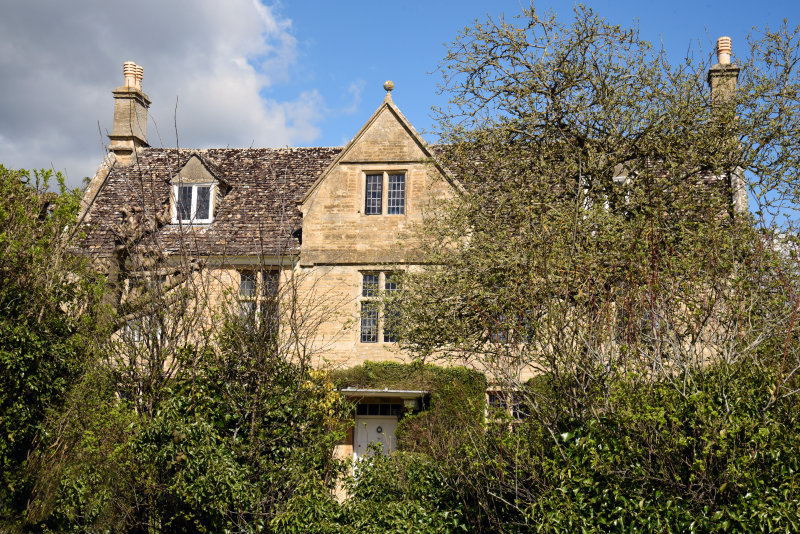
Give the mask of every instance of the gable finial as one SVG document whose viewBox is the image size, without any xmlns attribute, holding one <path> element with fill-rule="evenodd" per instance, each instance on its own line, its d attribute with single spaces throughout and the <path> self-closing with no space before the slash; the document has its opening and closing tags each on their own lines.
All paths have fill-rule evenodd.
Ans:
<svg viewBox="0 0 800 534">
<path fill-rule="evenodd" d="M 386 80 L 388 81 L 384 82 L 383 87 L 387 92 L 386 96 L 385 97 L 385 101 L 390 101 L 392 100 L 391 96 L 391 92 L 394 88 L 394 83 L 390 80 Z"/>
</svg>

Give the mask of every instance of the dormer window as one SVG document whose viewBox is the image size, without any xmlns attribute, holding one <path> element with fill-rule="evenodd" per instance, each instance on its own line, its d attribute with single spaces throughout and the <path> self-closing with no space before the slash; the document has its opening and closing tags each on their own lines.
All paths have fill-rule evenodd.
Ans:
<svg viewBox="0 0 800 534">
<path fill-rule="evenodd" d="M 173 186 L 174 203 L 173 218 L 173 224 L 207 224 L 213 221 L 214 184 L 180 184 Z"/>
<path fill-rule="evenodd" d="M 172 192 L 172 224 L 200 225 L 212 223 L 215 217 L 216 205 L 227 191 L 227 184 L 216 175 L 212 173 L 207 164 L 203 162 L 199 155 L 193 154 L 170 181 Z"/>
</svg>

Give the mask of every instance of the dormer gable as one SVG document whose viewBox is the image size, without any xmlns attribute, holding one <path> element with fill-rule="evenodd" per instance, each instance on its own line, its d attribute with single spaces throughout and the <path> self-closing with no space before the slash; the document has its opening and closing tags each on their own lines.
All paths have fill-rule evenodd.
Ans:
<svg viewBox="0 0 800 534">
<path fill-rule="evenodd" d="M 227 184 L 219 178 L 219 172 L 202 159 L 197 153 L 191 155 L 182 168 L 170 178 L 172 220 L 172 224 L 209 224 L 213 222 L 217 205 L 227 191 Z"/>
<path fill-rule="evenodd" d="M 189 158 L 183 166 L 170 180 L 170 184 L 185 183 L 221 183 L 218 176 L 219 171 L 201 157 L 199 153 L 195 152 Z"/>
</svg>

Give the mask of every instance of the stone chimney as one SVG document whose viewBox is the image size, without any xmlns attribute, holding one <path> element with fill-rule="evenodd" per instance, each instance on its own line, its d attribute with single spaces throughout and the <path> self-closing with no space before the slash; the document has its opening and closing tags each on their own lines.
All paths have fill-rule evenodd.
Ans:
<svg viewBox="0 0 800 534">
<path fill-rule="evenodd" d="M 132 61 L 128 61 L 123 64 L 124 85 L 111 92 L 114 96 L 114 115 L 113 132 L 109 137 L 110 141 L 109 150 L 119 157 L 125 158 L 132 155 L 136 148 L 149 146 L 146 139 L 146 130 L 150 100 L 142 90 L 143 68 Z"/>
<path fill-rule="evenodd" d="M 737 89 L 738 79 L 740 68 L 736 65 L 731 63 L 732 46 L 730 37 L 724 36 L 718 39 L 716 48 L 717 62 L 709 70 L 707 80 L 711 90 L 712 106 L 717 107 L 733 97 Z M 747 214 L 748 210 L 747 188 L 741 167 L 726 174 L 730 190 L 733 216 L 741 216 Z"/>
<path fill-rule="evenodd" d="M 716 48 L 717 58 L 717 63 L 712 66 L 709 70 L 707 80 L 711 90 L 712 100 L 712 104 L 716 105 L 730 98 L 734 93 L 738 84 L 739 67 L 731 63 L 731 55 L 732 49 L 730 37 L 724 36 L 718 39 Z"/>
</svg>

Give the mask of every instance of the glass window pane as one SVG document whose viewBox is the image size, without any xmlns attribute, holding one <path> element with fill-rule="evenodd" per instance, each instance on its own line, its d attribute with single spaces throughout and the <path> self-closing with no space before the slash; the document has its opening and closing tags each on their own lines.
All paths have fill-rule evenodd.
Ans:
<svg viewBox="0 0 800 534">
<path fill-rule="evenodd" d="M 210 218 L 210 192 L 211 188 L 208 186 L 196 186 L 197 201 L 195 219 L 206 220 Z"/>
<path fill-rule="evenodd" d="M 142 333 L 141 324 L 140 320 L 130 320 L 126 322 L 124 328 L 123 335 L 126 341 L 133 343 L 137 343 L 141 342 Z"/>
<path fill-rule="evenodd" d="M 240 295 L 243 297 L 254 297 L 256 294 L 256 272 L 246 272 L 248 271 L 239 273 L 241 277 L 240 282 Z"/>
<path fill-rule="evenodd" d="M 388 178 L 387 201 L 387 214 L 404 214 L 405 190 L 405 174 L 390 174 Z"/>
<path fill-rule="evenodd" d="M 277 295 L 279 286 L 278 279 L 279 272 L 276 270 L 270 270 L 266 271 L 262 271 L 262 296 L 267 297 L 274 297 Z"/>
<path fill-rule="evenodd" d="M 256 303 L 253 299 L 239 302 L 239 314 L 241 319 L 247 321 L 254 320 L 256 315 L 255 313 L 256 309 Z"/>
<path fill-rule="evenodd" d="M 361 319 L 361 335 L 360 339 L 362 343 L 377 343 L 378 323 L 378 309 L 376 303 L 372 302 L 362 302 Z"/>
<path fill-rule="evenodd" d="M 393 343 L 397 342 L 396 326 L 399 320 L 399 313 L 396 304 L 392 298 L 398 298 L 396 293 L 400 290 L 399 279 L 394 273 L 387 273 L 385 276 L 385 284 L 384 284 L 386 295 L 388 299 L 385 304 L 384 322 L 383 331 L 383 341 L 389 343 Z"/>
<path fill-rule="evenodd" d="M 383 174 L 366 175 L 365 214 L 370 215 L 381 214 L 382 192 L 382 188 Z"/>
<path fill-rule="evenodd" d="M 379 279 L 379 273 L 363 273 L 362 290 L 362 297 L 374 297 L 378 295 Z"/>
<path fill-rule="evenodd" d="M 501 391 L 488 391 L 488 406 L 493 409 L 502 410 L 507 410 L 508 407 L 506 399 L 505 393 Z"/>
<path fill-rule="evenodd" d="M 385 305 L 384 322 L 383 341 L 387 343 L 393 343 L 397 342 L 396 326 L 399 319 L 399 314 L 396 308 L 390 302 Z"/>
<path fill-rule="evenodd" d="M 399 280 L 397 276 L 391 273 L 387 273 L 385 279 L 385 291 L 390 294 L 394 292 L 399 291 L 400 287 L 399 284 Z"/>
<path fill-rule="evenodd" d="M 192 186 L 178 186 L 178 193 L 176 201 L 177 203 L 177 219 L 181 221 L 190 221 L 191 216 Z"/>
<path fill-rule="evenodd" d="M 261 272 L 262 279 L 261 286 L 261 298 L 260 309 L 262 324 L 269 329 L 270 332 L 276 333 L 278 330 L 280 310 L 279 307 L 279 272 L 275 269 Z"/>
<path fill-rule="evenodd" d="M 503 344 L 508 341 L 509 326 L 506 314 L 501 314 L 494 320 L 492 320 L 490 327 L 490 338 L 493 343 Z"/>
</svg>

